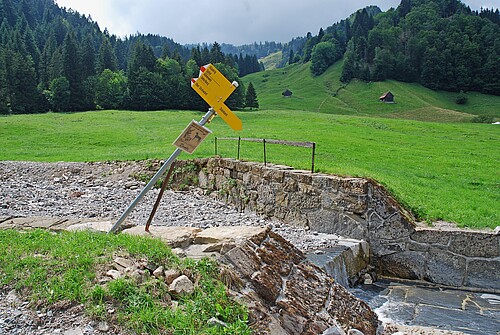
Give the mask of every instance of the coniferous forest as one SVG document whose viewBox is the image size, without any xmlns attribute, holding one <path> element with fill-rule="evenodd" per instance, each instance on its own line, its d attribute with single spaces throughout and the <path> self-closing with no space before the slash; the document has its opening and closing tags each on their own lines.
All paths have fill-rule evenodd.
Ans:
<svg viewBox="0 0 500 335">
<path fill-rule="evenodd" d="M 58 6 L 51 0 L 0 0 L 0 114 L 16 114 L 52 111 L 80 111 L 102 109 L 124 109 L 141 110 L 184 109 L 203 110 L 207 106 L 190 87 L 190 79 L 197 76 L 201 65 L 212 63 L 232 81 L 251 73 L 264 70 L 257 58 L 276 51 L 283 51 L 283 65 L 299 62 L 311 62 L 312 75 L 320 75 L 332 64 L 344 58 L 342 81 L 347 82 L 355 78 L 368 81 L 392 79 L 408 82 L 417 82 L 429 88 L 459 92 L 476 91 L 500 96 L 500 14 L 498 10 L 473 11 L 458 0 L 403 0 L 397 8 L 383 12 L 374 5 L 358 11 L 350 17 L 320 31 L 315 37 L 310 33 L 284 44 L 278 43 L 253 44 L 239 47 L 221 44 L 183 46 L 166 37 L 140 34 L 119 38 L 100 28 L 92 18 Z M 235 109 L 258 104 L 253 87 L 249 93 L 242 84 L 227 101 L 229 107 Z"/>
<path fill-rule="evenodd" d="M 207 104 L 190 88 L 190 78 L 198 76 L 200 66 L 212 63 L 231 80 L 240 81 L 238 77 L 264 69 L 255 55 L 235 55 L 222 53 L 220 44 L 215 42 L 210 46 L 185 47 L 166 37 L 139 34 L 122 39 L 101 30 L 97 23 L 89 17 L 56 5 L 53 0 L 0 0 L 0 114 L 16 114 L 52 111 L 80 111 L 100 109 L 129 109 L 140 110 L 185 109 L 204 110 Z M 231 109 L 245 107 L 245 88 L 241 85 L 226 102 Z"/>
<path fill-rule="evenodd" d="M 355 78 L 367 81 L 381 81 L 387 79 L 393 79 L 406 82 L 416 82 L 432 89 L 458 92 L 476 91 L 488 94 L 500 95 L 500 10 L 483 9 L 479 12 L 473 11 L 458 0 L 402 0 L 397 8 L 382 12 L 376 7 L 368 7 L 357 12 L 350 18 L 319 32 L 317 37 L 308 36 L 301 52 L 303 61 L 312 60 L 311 70 L 314 76 L 323 73 L 331 64 L 344 57 L 342 81 L 347 82 Z M 297 61 L 296 57 L 288 62 Z"/>
</svg>

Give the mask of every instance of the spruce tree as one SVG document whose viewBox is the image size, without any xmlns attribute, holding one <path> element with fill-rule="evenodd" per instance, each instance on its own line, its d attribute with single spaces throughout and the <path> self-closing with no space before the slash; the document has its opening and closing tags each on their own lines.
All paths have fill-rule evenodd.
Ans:
<svg viewBox="0 0 500 335">
<path fill-rule="evenodd" d="M 250 107 L 250 109 L 255 108 L 259 108 L 259 104 L 257 99 L 257 95 L 254 87 L 252 82 L 250 82 L 247 89 L 245 99 L 245 105 L 246 107 Z"/>
<path fill-rule="evenodd" d="M 8 87 L 6 61 L 5 62 L 4 52 L 3 48 L 0 47 L 0 114 L 7 114 L 11 111 L 10 110 L 8 95 Z"/>
<path fill-rule="evenodd" d="M 116 71 L 118 67 L 117 64 L 117 59 L 110 41 L 108 37 L 104 37 L 100 46 L 98 56 L 96 67 L 97 74 L 101 74 L 106 68 L 112 71 Z"/>
<path fill-rule="evenodd" d="M 224 62 L 224 54 L 222 53 L 220 44 L 216 42 L 214 42 L 210 51 L 210 63 L 215 64 Z"/>
<path fill-rule="evenodd" d="M 94 46 L 91 35 L 87 34 L 84 40 L 81 48 L 82 74 L 83 79 L 87 79 L 87 78 L 96 74 L 96 55 Z"/>
<path fill-rule="evenodd" d="M 64 77 L 68 80 L 70 87 L 70 96 L 69 111 L 79 111 L 83 109 L 82 102 L 85 100 L 84 95 L 82 75 L 82 68 L 80 60 L 80 54 L 78 45 L 74 34 L 71 30 L 67 35 L 62 46 L 63 66 L 63 71 Z"/>
</svg>

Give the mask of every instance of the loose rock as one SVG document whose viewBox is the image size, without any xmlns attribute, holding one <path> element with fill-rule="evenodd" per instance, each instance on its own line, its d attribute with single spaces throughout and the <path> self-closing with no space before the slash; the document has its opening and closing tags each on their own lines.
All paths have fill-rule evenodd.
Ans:
<svg viewBox="0 0 500 335">
<path fill-rule="evenodd" d="M 190 279 L 187 276 L 183 275 L 175 279 L 169 287 L 169 291 L 174 294 L 178 295 L 187 294 L 192 294 L 194 291 L 194 285 Z"/>
</svg>

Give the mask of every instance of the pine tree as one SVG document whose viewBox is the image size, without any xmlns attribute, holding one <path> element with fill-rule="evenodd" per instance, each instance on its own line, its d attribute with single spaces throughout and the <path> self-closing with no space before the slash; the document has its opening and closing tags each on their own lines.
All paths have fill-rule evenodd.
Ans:
<svg viewBox="0 0 500 335">
<path fill-rule="evenodd" d="M 164 44 L 162 48 L 162 51 L 161 58 L 166 59 L 171 57 L 171 52 L 167 44 Z"/>
<path fill-rule="evenodd" d="M 82 75 L 82 79 L 86 79 L 96 74 L 96 54 L 91 34 L 87 34 L 83 42 L 81 49 Z"/>
<path fill-rule="evenodd" d="M 41 97 L 37 89 L 36 75 L 33 62 L 30 56 L 26 56 L 18 52 L 7 50 L 5 54 L 5 58 L 7 77 L 8 96 L 7 99 L 10 105 L 9 109 L 14 113 L 20 114 L 29 113 L 35 113 L 40 111 L 41 107 L 39 103 Z"/>
<path fill-rule="evenodd" d="M 202 49 L 201 56 L 201 65 L 199 66 L 202 66 L 210 63 L 210 52 L 206 46 Z"/>
<path fill-rule="evenodd" d="M 294 62 L 295 55 L 293 49 L 290 49 L 289 57 L 288 62 L 289 65 L 293 64 Z"/>
<path fill-rule="evenodd" d="M 14 26 L 17 20 L 14 6 L 11 0 L 1 0 L 0 3 L 0 17 L 6 18 L 8 24 L 12 27 Z"/>
<path fill-rule="evenodd" d="M 205 65 L 206 64 L 202 64 L 202 55 L 199 46 L 194 47 L 196 48 L 192 48 L 191 53 L 191 59 L 195 61 L 198 67 Z"/>
<path fill-rule="evenodd" d="M 45 42 L 42 53 L 40 57 L 40 65 L 38 68 L 38 81 L 42 88 L 45 89 L 49 88 L 49 84 L 52 79 L 55 79 L 50 77 L 50 69 L 52 61 L 52 57 L 56 49 L 56 39 L 54 35 L 55 34 L 51 34 Z"/>
<path fill-rule="evenodd" d="M 83 89 L 82 70 L 80 59 L 80 55 L 79 48 L 74 34 L 71 30 L 67 35 L 62 46 L 63 76 L 68 80 L 70 87 L 70 96 L 69 111 L 78 111 L 83 110 L 82 102 L 86 99 L 84 99 L 85 94 Z"/>
<path fill-rule="evenodd" d="M 156 110 L 162 108 L 162 79 L 160 74 L 156 73 L 157 61 L 151 46 L 147 45 L 140 41 L 137 41 L 134 50 L 134 52 L 129 63 L 128 78 L 129 102 L 131 108 L 138 110 Z"/>
<path fill-rule="evenodd" d="M 246 107 L 250 107 L 250 109 L 255 108 L 259 108 L 259 104 L 257 99 L 257 95 L 254 87 L 252 82 L 250 82 L 247 89 L 245 99 L 245 105 Z"/>
<path fill-rule="evenodd" d="M 96 67 L 96 72 L 100 75 L 106 68 L 112 71 L 116 71 L 118 67 L 117 64 L 117 59 L 110 41 L 108 37 L 104 37 L 100 46 L 98 56 Z"/>
<path fill-rule="evenodd" d="M 210 63 L 214 64 L 219 63 L 223 63 L 224 61 L 224 54 L 222 53 L 220 44 L 216 42 L 214 42 L 210 51 Z"/>
<path fill-rule="evenodd" d="M 0 114 L 10 114 L 10 109 L 8 95 L 8 88 L 7 71 L 3 48 L 0 47 Z"/>
</svg>

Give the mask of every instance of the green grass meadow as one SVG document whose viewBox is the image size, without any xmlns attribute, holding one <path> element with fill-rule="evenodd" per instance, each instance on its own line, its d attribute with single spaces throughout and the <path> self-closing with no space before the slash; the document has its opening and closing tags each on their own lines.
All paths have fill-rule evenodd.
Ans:
<svg viewBox="0 0 500 335">
<path fill-rule="evenodd" d="M 500 223 L 500 185 L 499 181 L 500 151 L 500 129 L 498 125 L 469 123 L 429 122 L 383 117 L 342 115 L 287 109 L 236 112 L 243 122 L 243 132 L 234 132 L 218 117 L 208 126 L 213 132 L 193 155 L 181 154 L 180 159 L 214 156 L 214 137 L 244 137 L 317 142 L 316 171 L 349 176 L 371 177 L 383 184 L 410 210 L 421 219 L 430 221 L 441 220 L 455 222 L 464 227 L 494 228 Z M 188 111 L 135 112 L 125 111 L 100 111 L 94 112 L 66 114 L 17 115 L 0 118 L 0 138 L 2 145 L 0 160 L 69 161 L 139 160 L 157 158 L 167 158 L 175 149 L 171 144 L 192 119 L 200 120 L 204 113 Z M 267 160 L 273 163 L 284 164 L 303 169 L 310 169 L 311 159 L 310 149 L 272 145 L 267 145 Z M 262 144 L 243 142 L 240 156 L 242 160 L 263 161 Z M 236 142 L 218 140 L 218 155 L 236 158 Z"/>
</svg>

